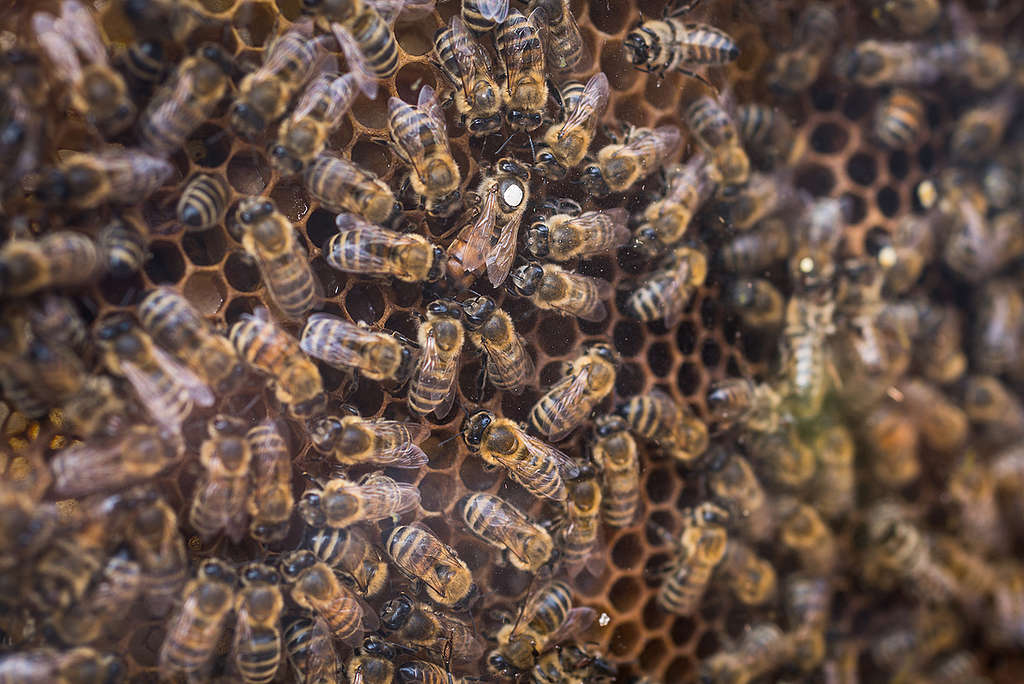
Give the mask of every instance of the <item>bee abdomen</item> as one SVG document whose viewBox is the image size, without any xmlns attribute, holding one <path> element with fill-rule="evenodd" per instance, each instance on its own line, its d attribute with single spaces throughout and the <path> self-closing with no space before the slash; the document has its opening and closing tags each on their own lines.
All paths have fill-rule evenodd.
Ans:
<svg viewBox="0 0 1024 684">
<path fill-rule="evenodd" d="M 236 664 L 246 684 L 266 684 L 273 681 L 279 667 L 281 654 L 281 637 L 278 630 L 261 627 L 252 628 L 252 634 L 243 646 L 239 646 L 236 656 Z"/>
<path fill-rule="evenodd" d="M 352 28 L 353 37 L 360 47 L 366 58 L 368 68 L 381 79 L 389 78 L 397 71 L 398 61 L 398 52 L 397 43 L 391 30 L 376 12 L 366 12 L 356 23 Z"/>
<path fill-rule="evenodd" d="M 188 230 L 202 230 L 215 225 L 226 206 L 228 200 L 227 189 L 225 185 L 219 178 L 206 174 L 200 174 L 192 179 L 182 194 L 177 207 L 178 220 L 185 225 Z"/>
<path fill-rule="evenodd" d="M 713 65 L 724 64 L 735 60 L 739 55 L 739 49 L 731 37 L 725 32 L 713 27 L 701 24 L 685 24 L 681 29 L 677 28 L 684 62 L 688 64 L 707 65 Z"/>
</svg>

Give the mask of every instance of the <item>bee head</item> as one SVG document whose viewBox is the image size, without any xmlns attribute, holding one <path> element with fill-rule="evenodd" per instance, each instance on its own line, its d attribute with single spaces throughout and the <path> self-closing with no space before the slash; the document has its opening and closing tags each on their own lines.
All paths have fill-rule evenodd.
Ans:
<svg viewBox="0 0 1024 684">
<path fill-rule="evenodd" d="M 619 364 L 619 357 L 614 348 L 607 344 L 600 343 L 592 346 L 589 351 L 593 354 L 615 365 Z"/>
<path fill-rule="evenodd" d="M 290 521 L 287 520 L 280 523 L 267 523 L 254 520 L 250 526 L 250 533 L 252 537 L 262 544 L 270 544 L 280 541 L 286 537 L 289 531 L 290 525 Z"/>
<path fill-rule="evenodd" d="M 465 324 L 468 329 L 475 330 L 482 326 L 493 314 L 497 307 L 493 299 L 485 296 L 479 296 L 463 301 L 461 305 Z"/>
<path fill-rule="evenodd" d="M 518 671 L 499 651 L 495 650 L 488 655 L 487 664 L 489 671 L 494 674 L 504 677 L 513 677 Z"/>
<path fill-rule="evenodd" d="M 342 429 L 342 424 L 340 420 L 337 416 L 327 415 L 318 417 L 309 423 L 309 429 L 313 446 L 322 453 L 330 453 L 333 449 L 337 440 L 339 439 Z"/>
<path fill-rule="evenodd" d="M 599 194 L 607 194 L 609 189 L 604 179 L 600 167 L 596 164 L 588 164 L 581 173 L 580 181 L 588 192 Z"/>
<path fill-rule="evenodd" d="M 205 579 L 233 585 L 236 579 L 236 575 L 233 569 L 225 562 L 217 558 L 213 558 L 202 561 L 197 575 Z"/>
<path fill-rule="evenodd" d="M 501 127 L 503 122 L 500 112 L 487 117 L 476 117 L 471 119 L 466 127 L 471 136 L 483 136 L 498 131 Z"/>
<path fill-rule="evenodd" d="M 527 249 L 531 255 L 537 258 L 542 258 L 547 256 L 549 252 L 549 226 L 541 220 L 533 223 L 527 231 L 526 240 L 526 245 Z"/>
<path fill-rule="evenodd" d="M 509 280 L 509 289 L 515 294 L 520 296 L 529 297 L 536 293 L 543 276 L 543 269 L 540 265 L 530 263 L 519 267 L 513 271 Z"/>
<path fill-rule="evenodd" d="M 427 282 L 437 282 L 444 276 L 447 257 L 446 253 L 440 246 L 434 246 L 432 252 L 432 260 L 430 268 L 427 275 Z"/>
<path fill-rule="evenodd" d="M 317 560 L 315 555 L 310 550 L 298 550 L 287 554 L 281 558 L 279 567 L 282 575 L 287 581 L 293 581 L 300 575 L 302 571 L 316 564 Z"/>
<path fill-rule="evenodd" d="M 528 183 L 530 179 L 530 172 L 528 167 L 511 158 L 506 157 L 500 159 L 497 164 L 497 168 L 500 172 L 513 175 Z"/>
<path fill-rule="evenodd" d="M 252 139 L 258 132 L 263 130 L 266 124 L 264 117 L 256 108 L 244 102 L 238 102 L 233 105 L 229 116 L 232 126 L 238 134 L 247 139 Z"/>
<path fill-rule="evenodd" d="M 297 507 L 299 514 L 307 524 L 313 527 L 323 527 L 326 523 L 326 517 L 323 503 L 322 490 L 317 489 L 313 489 L 305 492 L 299 501 Z"/>
<path fill-rule="evenodd" d="M 534 167 L 543 177 L 553 180 L 563 180 L 567 174 L 566 168 L 560 164 L 551 151 L 547 146 L 542 146 L 538 150 Z"/>
<path fill-rule="evenodd" d="M 402 593 L 398 597 L 386 603 L 381 614 L 381 622 L 388 630 L 398 630 L 408 621 L 414 609 L 414 605 L 410 597 Z"/>
<path fill-rule="evenodd" d="M 427 312 L 428 316 L 434 316 L 459 319 L 462 315 L 462 310 L 460 304 L 452 300 L 442 299 L 431 302 L 427 307 Z"/>
<path fill-rule="evenodd" d="M 287 147 L 273 142 L 269 147 L 269 151 L 273 163 L 278 169 L 284 173 L 291 173 L 296 174 L 301 172 L 304 166 L 301 160 L 291 154 Z"/>
<path fill-rule="evenodd" d="M 536 111 L 526 111 L 511 109 L 506 112 L 506 120 L 510 127 L 516 130 L 531 131 L 540 127 L 542 123 L 542 112 Z"/>
<path fill-rule="evenodd" d="M 473 449 L 477 447 L 481 444 L 483 438 L 483 434 L 487 427 L 490 426 L 494 419 L 494 414 L 485 409 L 474 412 L 464 419 L 461 429 L 463 439 L 469 448 Z"/>
<path fill-rule="evenodd" d="M 658 51 L 656 44 L 647 40 L 644 32 L 638 28 L 628 33 L 623 43 L 623 48 L 630 63 L 637 65 L 641 65 L 649 63 L 657 57 Z"/>
<path fill-rule="evenodd" d="M 621 415 L 616 414 L 614 415 L 608 415 L 599 417 L 596 422 L 595 432 L 598 437 L 605 438 L 626 430 L 627 426 L 625 421 Z M 616 411 L 621 411 L 625 407 L 621 406 Z"/>
<path fill-rule="evenodd" d="M 731 516 L 727 510 L 716 504 L 709 502 L 705 502 L 697 507 L 693 512 L 694 519 L 697 524 L 711 524 L 723 526 L 729 524 Z"/>
<path fill-rule="evenodd" d="M 271 567 L 259 562 L 251 562 L 244 565 L 241 569 L 241 581 L 243 585 L 262 584 L 268 584 L 275 585 L 279 583 L 280 579 L 279 573 Z"/>
<path fill-rule="evenodd" d="M 239 208 L 238 218 L 242 223 L 249 224 L 253 223 L 259 219 L 272 214 L 275 210 L 274 204 L 270 200 L 255 198 L 251 198 L 242 201 Z"/>
<path fill-rule="evenodd" d="M 363 654 L 372 656 L 386 660 L 392 660 L 395 656 L 395 650 L 391 645 L 374 635 L 366 637 L 359 651 Z"/>
</svg>

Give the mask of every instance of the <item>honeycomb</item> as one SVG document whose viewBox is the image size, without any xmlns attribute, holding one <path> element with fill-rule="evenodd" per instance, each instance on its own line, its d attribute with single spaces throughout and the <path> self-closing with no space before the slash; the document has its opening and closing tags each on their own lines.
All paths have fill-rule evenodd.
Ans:
<svg viewBox="0 0 1024 684">
<path fill-rule="evenodd" d="M 714 381 L 731 376 L 765 378 L 771 366 L 775 344 L 742 328 L 720 298 L 725 279 L 713 270 L 676 327 L 640 323 L 622 314 L 624 298 L 639 272 L 626 258 L 599 257 L 580 264 L 580 272 L 612 281 L 618 296 L 607 320 L 591 323 L 538 311 L 526 302 L 478 282 L 476 291 L 492 296 L 511 314 L 537 365 L 533 384 L 519 396 L 479 387 L 481 360 L 466 347 L 458 380 L 457 408 L 443 422 L 430 417 L 431 437 L 422 445 L 431 462 L 420 471 L 388 470 L 391 476 L 416 483 L 422 496 L 418 517 L 467 562 L 486 597 L 474 614 L 516 605 L 532 586 L 530 575 L 495 564 L 495 554 L 456 523 L 455 503 L 469 492 L 495 492 L 538 519 L 556 514 L 498 471 L 487 471 L 457 437 L 465 412 L 481 407 L 522 422 L 543 389 L 559 377 L 561 365 L 592 342 L 610 340 L 623 359 L 613 395 L 603 406 L 659 388 L 707 419 L 706 392 Z M 419 286 L 342 274 L 326 265 L 321 250 L 335 230 L 334 214 L 319 207 L 297 178 L 282 178 L 269 162 L 264 143 L 249 144 L 231 133 L 224 104 L 172 158 L 178 178 L 129 211 L 150 229 L 149 258 L 142 270 L 126 279 L 108 276 L 76 296 L 92 317 L 132 309 L 145 291 L 162 284 L 176 288 L 213 322 L 224 329 L 268 300 L 256 266 L 243 257 L 233 222 L 234 207 L 242 195 L 270 196 L 301 233 L 326 294 L 324 311 L 415 337 L 419 316 L 432 293 Z M 836 80 L 828 68 L 806 93 L 782 97 L 768 89 L 763 76 L 773 54 L 789 45 L 801 3 L 787 0 L 762 3 L 707 0 L 689 15 L 728 31 L 741 47 L 740 59 L 728 66 L 708 70 L 710 79 L 740 102 L 769 102 L 792 120 L 803 153 L 792 170 L 794 185 L 812 195 L 845 198 L 842 254 L 856 256 L 871 252 L 873 240 L 919 209 L 914 188 L 945 165 L 945 141 L 958 107 L 941 93 L 925 91 L 929 130 L 912 148 L 889 152 L 870 137 L 872 112 L 880 92 Z M 670 549 L 646 523 L 649 519 L 673 533 L 682 530 L 681 510 L 702 499 L 705 486 L 701 474 L 645 450 L 642 454 L 643 515 L 630 528 L 603 528 L 603 568 L 595 574 L 586 569 L 573 581 L 576 603 L 592 607 L 603 618 L 585 633 L 620 670 L 620 681 L 645 674 L 666 682 L 692 681 L 704 659 L 735 644 L 750 625 L 765 619 L 785 623 L 779 601 L 755 609 L 739 603 L 716 577 L 696 615 L 674 616 L 659 609 L 655 599 Z M 627 62 L 621 46 L 626 33 L 643 18 L 660 16 L 664 2 L 575 0 L 571 3 L 591 60 L 577 70 L 582 80 L 599 70 L 608 75 L 613 93 L 604 122 L 642 126 L 679 125 L 686 105 L 706 91 L 701 83 L 674 72 L 662 77 L 640 73 Z M 421 85 L 444 85 L 429 61 L 433 32 L 459 10 L 459 2 L 446 0 L 423 21 L 398 23 L 399 69 L 374 102 L 360 97 L 328 144 L 398 188 L 403 168 L 386 143 L 386 100 L 390 94 L 412 103 Z M 243 65 L 256 65 L 271 38 L 300 17 L 300 0 L 199 0 L 203 10 L 218 26 L 199 37 L 217 39 Z M 866 588 L 851 560 L 835 571 L 834 632 L 863 638 L 894 605 L 916 605 L 908 596 Z M 231 189 L 232 199 L 224 222 L 202 232 L 182 232 L 174 216 L 182 185 L 198 171 L 220 177 Z M 403 391 L 393 392 L 319 364 L 332 404 L 352 404 L 363 417 L 409 418 Z M 95 645 L 125 657 L 132 682 L 153 681 L 164 621 L 135 622 L 111 628 L 110 642 Z M 253 402 L 251 388 L 193 413 L 185 428 L 190 453 L 197 452 L 206 418 L 218 411 L 259 419 L 273 402 Z M 472 187 L 482 166 L 494 159 L 495 139 L 469 140 L 448 113 L 453 152 L 462 172 L 464 190 Z M 979 28 L 996 39 L 1023 28 L 1017 2 L 971 7 Z M 218 555 L 238 563 L 268 553 L 249 542 L 204 544 L 182 523 L 192 560 Z M 96 143 L 81 120 L 55 113 L 49 148 L 87 150 Z M 158 485 L 184 521 L 199 465 L 188 461 Z M 855 3 L 832 2 L 843 24 L 843 44 L 883 33 Z M 1024 666 L 1019 651 L 989 651 L 975 650 L 987 673 L 999 681 L 1018 681 Z M 19 450 L 48 430 L 3 406 L 5 446 Z M 323 475 L 327 466 L 292 425 L 297 495 L 305 484 L 299 473 Z M 908 504 L 928 515 L 942 508 L 938 477 L 900 492 Z M 458 227 L 453 221 L 427 221 L 406 196 L 406 221 L 446 245 Z M 116 2 L 97 9 L 108 38 L 117 46 L 132 39 Z M 593 198 L 593 206 L 641 209 L 657 192 L 657 182 L 651 181 L 626 197 Z M 841 559 L 855 556 L 858 510 L 834 526 Z M 783 552 L 761 543 L 756 550 L 777 565 L 781 580 L 793 563 Z M 546 197 L 579 196 L 579 189 L 568 183 L 541 185 Z M 586 437 L 581 430 L 560 447 L 573 457 L 587 453 Z M 101 212 L 70 217 L 75 228 L 89 232 L 101 224 Z M 13 202 L 5 208 L 7 223 L 20 211 L 45 222 L 37 209 Z M 4 20 L 10 32 L 24 26 L 17 3 Z M 290 539 L 269 549 L 270 556 L 295 545 L 297 521 Z M 862 655 L 864 682 L 881 676 Z M 226 667 L 227 635 L 219 647 L 218 673 Z M 858 452 L 858 481 L 863 489 L 870 482 Z M 710 210 L 700 217 L 711 231 L 718 217 Z M 684 136 L 684 159 L 696 145 Z M 806 677 L 812 682 L 827 676 L 819 669 Z M 830 641 L 830 662 L 841 657 Z M 731 434 L 714 436 L 727 445 Z M 280 682 L 292 673 L 282 666 Z M 528 159 L 529 149 L 513 151 Z"/>
</svg>

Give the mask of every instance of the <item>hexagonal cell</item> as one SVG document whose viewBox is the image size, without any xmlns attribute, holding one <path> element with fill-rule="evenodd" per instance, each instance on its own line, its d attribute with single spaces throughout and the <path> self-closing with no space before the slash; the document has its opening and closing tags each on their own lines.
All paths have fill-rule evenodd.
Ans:
<svg viewBox="0 0 1024 684">
<path fill-rule="evenodd" d="M 612 584 L 609 593 L 609 599 L 616 610 L 621 613 L 629 612 L 636 606 L 640 599 L 643 590 L 635 578 L 627 576 L 619 579 Z"/>
<path fill-rule="evenodd" d="M 638 624 L 632 622 L 628 622 L 615 627 L 610 638 L 608 646 L 610 654 L 619 658 L 624 658 L 634 653 L 639 643 L 642 630 Z"/>
<path fill-rule="evenodd" d="M 370 283 L 362 282 L 351 287 L 345 298 L 345 309 L 350 319 L 357 322 L 361 321 L 369 323 L 374 323 L 384 316 L 386 312 L 385 298 L 380 288 Z"/>
<path fill-rule="evenodd" d="M 216 226 L 207 230 L 195 232 L 185 232 L 181 240 L 181 246 L 188 260 L 193 264 L 199 266 L 210 266 L 220 263 L 227 250 L 227 239 L 223 228 Z"/>
<path fill-rule="evenodd" d="M 622 570 L 629 570 L 637 568 L 642 561 L 644 554 L 644 546 L 640 538 L 633 534 L 624 534 L 621 538 L 616 541 L 611 551 L 611 558 L 614 566 Z"/>
<path fill-rule="evenodd" d="M 151 281 L 156 284 L 167 283 L 178 283 L 185 274 L 185 261 L 177 244 L 167 241 L 156 241 L 149 244 L 150 257 L 146 262 L 144 268 L 146 274 Z"/>
<path fill-rule="evenodd" d="M 395 85 L 398 97 L 406 102 L 415 103 L 423 86 L 436 87 L 435 71 L 427 64 L 411 62 L 400 68 L 395 77 Z"/>
<path fill-rule="evenodd" d="M 642 74 L 634 68 L 625 55 L 622 42 L 618 40 L 611 40 L 604 45 L 601 51 L 600 59 L 601 69 L 608 77 L 611 88 L 617 91 L 627 91 L 633 87 Z"/>
<path fill-rule="evenodd" d="M 875 159 L 872 155 L 865 153 L 858 153 L 851 156 L 846 163 L 846 171 L 847 175 L 854 183 L 864 186 L 871 186 L 877 177 L 877 167 Z"/>
<path fill-rule="evenodd" d="M 291 221 L 296 223 L 301 221 L 310 210 L 310 200 L 303 184 L 297 179 L 276 182 L 269 195 L 274 202 L 278 210 Z"/>
<path fill-rule="evenodd" d="M 269 183 L 272 173 L 270 165 L 264 155 L 258 152 L 251 150 L 246 152 L 241 152 L 232 157 L 228 163 L 227 170 L 227 179 L 232 188 L 241 195 L 259 195 Z"/>
<path fill-rule="evenodd" d="M 845 127 L 831 121 L 827 121 L 817 125 L 813 130 L 810 137 L 810 144 L 812 149 L 821 154 L 830 155 L 839 153 L 845 148 L 849 140 L 849 135 Z"/>
<path fill-rule="evenodd" d="M 545 316 L 538 328 L 538 341 L 541 348 L 548 356 L 559 357 L 567 354 L 576 342 L 576 331 L 569 319 L 559 316 Z"/>
<path fill-rule="evenodd" d="M 226 161 L 231 151 L 232 134 L 220 126 L 210 123 L 203 123 L 188 138 L 184 144 L 184 148 L 189 159 L 192 163 L 205 168 L 211 168 L 218 167 Z"/>
<path fill-rule="evenodd" d="M 204 315 L 209 316 L 215 315 L 220 309 L 226 298 L 226 289 L 223 281 L 219 273 L 214 271 L 205 270 L 192 273 L 186 281 L 182 289 L 182 293 L 197 310 Z"/>
<path fill-rule="evenodd" d="M 262 47 L 267 45 L 273 31 L 277 15 L 275 7 L 266 3 L 247 2 L 234 14 L 233 21 L 236 34 L 245 45 L 252 47 Z M 225 4 L 233 0 L 205 0 L 204 4 L 211 2 L 219 4 Z"/>
</svg>

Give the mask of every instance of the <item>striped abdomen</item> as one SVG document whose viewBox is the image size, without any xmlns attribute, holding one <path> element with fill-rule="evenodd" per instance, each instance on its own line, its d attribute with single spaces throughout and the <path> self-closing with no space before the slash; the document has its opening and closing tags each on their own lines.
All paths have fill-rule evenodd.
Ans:
<svg viewBox="0 0 1024 684">
<path fill-rule="evenodd" d="M 144 328 L 156 342 L 169 351 L 174 352 L 197 348 L 200 343 L 200 332 L 206 324 L 189 302 L 180 295 L 166 288 L 156 288 L 140 304 L 138 308 L 139 319 Z"/>
<path fill-rule="evenodd" d="M 479 0 L 462 0 L 462 7 L 461 14 L 464 21 L 471 30 L 478 33 L 483 33 L 494 29 L 500 21 L 499 17 L 492 18 L 481 13 Z M 505 11 L 507 14 L 507 0 L 505 0 Z"/>
<path fill-rule="evenodd" d="M 188 230 L 201 230 L 214 226 L 224 211 L 228 201 L 227 186 L 217 177 L 206 174 L 199 174 L 191 180 L 182 194 L 177 206 L 177 214 L 179 221 L 185 225 Z"/>
<path fill-rule="evenodd" d="M 672 25 L 673 35 L 676 41 L 671 47 L 673 53 L 667 68 L 676 69 L 699 65 L 722 65 L 735 60 L 739 55 L 739 49 L 733 39 L 727 33 L 709 25 L 697 23 L 684 23 L 672 18 L 665 20 Z"/>
<path fill-rule="evenodd" d="M 313 273 L 305 250 L 297 237 L 293 236 L 291 249 L 286 251 L 275 257 L 266 260 L 264 267 L 265 282 L 274 302 L 286 317 L 294 319 L 300 318 L 320 301 L 320 289 L 316 277 Z"/>
<path fill-rule="evenodd" d="M 691 561 L 683 561 L 666 580 L 658 594 L 657 600 L 659 605 L 668 612 L 681 615 L 690 615 L 696 611 L 704 594 L 714 566 L 710 564 Z"/>
<path fill-rule="evenodd" d="M 326 248 L 326 260 L 329 265 L 341 271 L 371 274 L 400 275 L 391 257 L 392 245 L 383 240 L 375 240 L 358 230 L 340 231 L 331 238 Z M 383 271 L 378 266 L 379 262 L 383 264 Z"/>
<path fill-rule="evenodd" d="M 571 591 L 566 583 L 561 581 L 554 581 L 542 589 L 538 599 L 527 606 L 527 612 L 531 615 L 526 627 L 540 638 L 554 633 L 562 625 L 572 607 Z"/>
<path fill-rule="evenodd" d="M 616 527 L 624 527 L 632 524 L 639 506 L 639 493 L 640 489 L 638 465 L 634 462 L 626 465 L 610 464 L 606 463 L 602 482 L 604 489 L 602 501 L 602 513 L 608 525 Z"/>
<path fill-rule="evenodd" d="M 291 362 L 295 355 L 289 345 L 292 341 L 281 331 L 272 324 L 252 317 L 244 317 L 238 322 L 230 330 L 230 340 L 240 355 L 259 370 L 270 375 L 275 375 L 278 369 Z"/>
<path fill-rule="evenodd" d="M 902 90 L 895 90 L 881 104 L 875 124 L 875 135 L 883 145 L 891 149 L 902 149 L 912 146 L 919 137 L 925 117 L 924 103 L 915 94 Z"/>
<path fill-rule="evenodd" d="M 358 45 L 366 60 L 368 68 L 380 79 L 387 79 L 396 73 L 398 65 L 398 46 L 393 32 L 391 28 L 372 7 L 366 6 L 363 11 L 348 28 L 353 38 Z"/>
<path fill-rule="evenodd" d="M 281 634 L 279 630 L 260 626 L 253 626 L 245 639 L 239 640 L 235 652 L 235 662 L 243 679 L 246 684 L 268 684 L 274 680 L 281 662 L 282 648 Z"/>
</svg>

